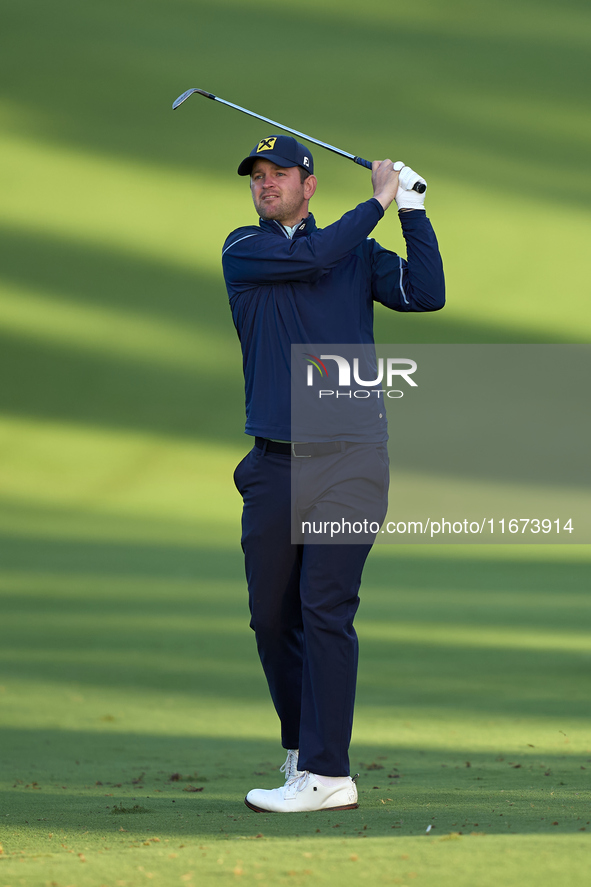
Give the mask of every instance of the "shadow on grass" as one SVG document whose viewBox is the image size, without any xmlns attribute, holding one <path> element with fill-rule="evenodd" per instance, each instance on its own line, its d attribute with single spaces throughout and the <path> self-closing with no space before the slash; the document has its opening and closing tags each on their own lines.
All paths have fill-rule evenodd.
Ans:
<svg viewBox="0 0 591 887">
<path fill-rule="evenodd" d="M 95 543 L 3 537 L 0 541 L 5 575 L 0 575 L 4 639 L 1 657 L 6 678 L 51 684 L 134 692 L 182 693 L 201 707 L 209 699 L 267 704 L 267 692 L 250 629 L 244 573 L 240 553 L 177 545 Z M 448 712 L 454 718 L 480 715 L 555 719 L 556 729 L 584 721 L 589 641 L 582 627 L 589 623 L 589 565 L 530 561 L 518 563 L 497 558 L 428 557 L 396 551 L 390 556 L 369 559 L 361 595 L 362 603 L 356 625 L 362 642 L 358 702 L 384 712 L 406 706 L 420 714 Z"/>
<path fill-rule="evenodd" d="M 108 335 L 88 341 L 86 333 L 95 324 L 94 314 L 77 316 L 78 332 L 70 329 L 62 316 L 67 342 L 59 332 L 38 326 L 8 329 L 0 334 L 0 372 L 5 382 L 0 389 L 0 412 L 26 418 L 81 423 L 92 426 L 150 432 L 184 438 L 226 442 L 243 440 L 242 421 L 244 410 L 240 349 L 232 321 L 222 277 L 175 269 L 155 261 L 127 258 L 103 248 L 91 248 L 56 237 L 17 233 L 5 228 L 0 249 L 5 281 L 47 295 L 48 318 L 53 316 L 52 300 L 55 295 L 78 311 L 101 309 L 124 312 L 124 316 L 151 323 L 154 333 L 161 324 L 172 322 L 185 337 L 195 336 L 195 363 L 170 356 L 137 352 L 133 339 L 142 335 L 141 328 L 129 332 L 129 344 L 111 345 Z M 506 324 L 460 322 L 426 315 L 397 317 L 380 308 L 376 326 L 380 341 L 442 343 L 543 343 L 545 338 L 535 331 Z M 215 373 L 211 371 L 212 355 L 199 357 L 204 342 L 210 342 L 217 357 Z"/>
<path fill-rule="evenodd" d="M 61 538 L 49 538 L 34 535 L 28 536 L 0 532 L 0 570 L 37 574 L 43 583 L 44 573 L 48 579 L 55 574 L 61 577 L 78 574 L 90 579 L 103 580 L 108 590 L 110 581 L 117 577 L 137 577 L 139 585 L 145 580 L 147 584 L 137 591 L 147 602 L 164 604 L 161 587 L 155 592 L 150 592 L 150 579 L 171 580 L 169 592 L 174 601 L 174 582 L 184 578 L 195 581 L 222 580 L 244 581 L 243 557 L 239 543 L 239 527 L 237 523 L 235 544 L 229 549 L 216 550 L 200 546 L 196 540 L 194 544 L 157 542 L 102 541 Z M 47 594 L 40 588 L 41 597 L 50 605 L 58 601 L 61 595 L 55 588 Z M 72 601 L 73 606 L 91 604 L 94 596 Z M 194 594 L 181 590 L 178 594 L 190 600 Z M 135 600 L 136 591 L 129 590 L 130 601 Z M 113 604 L 125 606 L 125 596 Z M 74 519 L 78 511 L 69 512 Z M 20 600 L 26 607 L 26 598 Z M 79 512 L 81 520 L 84 512 Z"/>
<path fill-rule="evenodd" d="M 250 631 L 240 554 L 181 546 L 80 543 L 4 537 L 0 579 L 3 634 L 2 669 L 15 726 L 5 726 L 1 740 L 5 786 L 4 810 L 10 814 L 10 829 L 40 829 L 76 837 L 85 831 L 132 841 L 160 836 L 248 839 L 264 836 L 392 837 L 423 834 L 430 823 L 430 840 L 450 832 L 521 833 L 574 833 L 586 827 L 589 753 L 541 752 L 529 746 L 528 723 L 545 723 L 553 738 L 568 725 L 581 732 L 586 726 L 587 653 L 568 646 L 568 637 L 576 637 L 588 605 L 588 565 L 460 557 L 425 557 L 402 551 L 369 560 L 360 614 L 361 658 L 357 716 L 365 731 L 372 722 L 391 725 L 392 741 L 352 744 L 352 772 L 359 770 L 360 810 L 350 812 L 305 814 L 294 819 L 252 814 L 241 803 L 250 787 L 275 787 L 282 755 L 278 740 L 232 738 L 216 727 L 219 707 L 239 718 L 271 707 Z M 496 753 L 471 752 L 465 738 L 455 752 L 453 739 L 441 748 L 437 730 L 468 722 L 481 737 L 498 717 L 523 725 L 523 752 L 514 752 L 514 730 L 507 751 L 501 736 Z M 521 645 L 519 632 L 513 647 L 480 644 L 480 632 L 491 626 L 515 632 L 542 631 L 542 640 L 533 650 Z M 376 640 L 368 629 L 373 625 L 424 624 L 425 637 Z M 18 725 L 21 710 L 34 719 L 36 705 L 57 724 L 63 716 L 72 727 L 27 729 Z M 415 747 L 400 725 L 400 712 L 424 725 L 428 748 Z M 468 629 L 468 636 L 444 643 L 428 633 L 433 628 L 446 630 Z M 142 727 L 135 731 L 105 713 L 113 703 L 127 720 L 141 715 Z M 65 700 L 73 693 L 90 694 L 82 716 Z M 112 815 L 113 805 L 146 807 L 150 813 Z M 543 644 L 555 634 L 568 633 L 559 650 Z M 177 735 L 174 725 L 184 721 L 193 735 Z M 151 711 L 163 733 L 150 732 Z M 97 726 L 76 727 L 81 717 Z M 14 702 L 12 686 L 25 696 Z M 204 791 L 182 791 L 191 785 Z M 184 778 L 171 783 L 174 772 Z"/>
<path fill-rule="evenodd" d="M 4 792 L 3 810 L 9 814 L 8 827 L 21 831 L 23 826 L 59 834 L 63 841 L 89 831 L 114 839 L 124 829 L 129 840 L 153 836 L 226 838 L 320 837 L 398 837 L 424 834 L 430 824 L 431 840 L 450 833 L 527 834 L 571 834 L 587 829 L 589 810 L 584 789 L 589 780 L 581 772 L 588 759 L 578 756 L 523 754 L 470 754 L 434 748 L 427 750 L 396 750 L 390 745 L 352 748 L 352 766 L 358 769 L 359 810 L 301 814 L 294 817 L 253 813 L 243 806 L 243 797 L 252 787 L 275 788 L 282 780 L 277 768 L 282 754 L 277 742 L 119 733 L 47 730 L 5 730 L 2 735 L 8 791 Z M 133 810 L 136 805 L 147 813 L 113 815 L 113 808 Z"/>
<path fill-rule="evenodd" d="M 588 146 L 584 133 L 565 112 L 585 114 L 589 32 L 568 8 L 560 13 L 559 28 L 550 4 L 540 5 L 534 21 L 529 6 L 519 1 L 503 16 L 485 10 L 481 26 L 455 3 L 444 18 L 420 13 L 415 19 L 370 17 L 348 2 L 329 10 L 307 6 L 304 18 L 297 10 L 275 8 L 269 22 L 265 63 L 270 71 L 282 66 L 285 52 L 279 38 L 287 32 L 300 54 L 300 74 L 289 95 L 287 123 L 348 149 L 366 154 L 373 144 L 379 150 L 394 139 L 430 158 L 445 169 L 454 151 L 459 152 L 464 174 L 513 198 L 517 181 L 527 192 L 547 199 L 547 182 L 540 171 L 554 164 L 557 155 L 569 173 L 559 184 L 567 204 L 587 205 Z M 170 103 L 192 83 L 268 116 L 285 120 L 285 83 L 267 83 L 263 103 L 244 82 L 244 72 L 252 70 L 260 26 L 252 4 L 231 3 L 231 12 L 210 0 L 192 3 L 172 0 L 164 8 L 154 0 L 145 3 L 140 22 L 133 4 L 108 2 L 74 9 L 68 0 L 59 0 L 49 8 L 27 1 L 11 5 L 10 36 L 3 53 L 7 70 L 19 70 L 19 77 L 8 79 L 4 94 L 22 127 L 34 136 L 141 161 L 158 161 L 194 169 L 197 157 L 213 176 L 235 168 L 237 129 L 243 134 L 243 150 L 261 137 L 261 125 L 199 98 L 173 116 Z M 414 77 L 405 79 L 405 94 L 389 105 L 385 124 L 382 97 L 373 99 L 375 82 L 395 82 L 414 64 Z M 395 110 L 412 121 L 400 140 Z M 515 164 L 517 180 L 498 174 L 506 161 Z M 33 64 L 20 65 L 24 51 Z M 206 71 L 210 80 L 202 83 L 198 72 Z M 37 89 L 42 77 L 47 88 Z"/>
</svg>

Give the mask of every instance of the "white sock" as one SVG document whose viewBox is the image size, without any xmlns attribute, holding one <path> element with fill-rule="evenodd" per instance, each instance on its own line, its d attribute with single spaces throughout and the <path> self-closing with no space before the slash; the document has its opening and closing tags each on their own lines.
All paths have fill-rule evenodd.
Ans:
<svg viewBox="0 0 591 887">
<path fill-rule="evenodd" d="M 345 784 L 345 782 L 350 778 L 347 776 L 333 777 L 318 775 L 320 774 L 312 774 L 318 782 L 327 787 L 337 787 L 341 784 Z"/>
</svg>

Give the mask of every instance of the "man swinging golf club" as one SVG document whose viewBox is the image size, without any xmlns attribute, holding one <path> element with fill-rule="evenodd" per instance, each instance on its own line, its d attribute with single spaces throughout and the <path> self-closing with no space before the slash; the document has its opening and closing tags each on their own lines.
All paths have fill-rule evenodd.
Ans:
<svg viewBox="0 0 591 887">
<path fill-rule="evenodd" d="M 223 245 L 222 262 L 233 319 L 241 342 L 246 392 L 246 433 L 255 437 L 254 446 L 235 470 L 235 483 L 243 498 L 242 537 L 251 614 L 260 658 L 280 722 L 282 743 L 287 752 L 284 785 L 270 790 L 252 789 L 244 801 L 253 811 L 292 812 L 357 808 L 357 788 L 350 776 L 348 754 L 352 726 L 358 649 L 353 620 L 358 606 L 361 575 L 373 538 L 361 544 L 293 544 L 291 536 L 291 465 L 296 459 L 315 470 L 326 459 L 354 458 L 356 443 L 347 440 L 293 443 L 290 408 L 290 345 L 298 343 L 373 343 L 373 301 L 400 312 L 436 311 L 445 303 L 443 269 L 436 238 L 424 209 L 425 194 L 412 189 L 421 178 L 403 164 L 386 160 L 372 163 L 373 196 L 324 229 L 318 228 L 308 206 L 317 186 L 311 151 L 291 136 L 272 135 L 261 140 L 238 166 L 238 175 L 250 177 L 251 193 L 260 224 L 234 230 Z M 407 261 L 368 237 L 395 200 L 407 248 Z M 376 453 L 375 470 L 384 472 L 387 432 L 384 418 L 370 442 Z M 385 516 L 386 488 L 378 510 Z"/>
</svg>

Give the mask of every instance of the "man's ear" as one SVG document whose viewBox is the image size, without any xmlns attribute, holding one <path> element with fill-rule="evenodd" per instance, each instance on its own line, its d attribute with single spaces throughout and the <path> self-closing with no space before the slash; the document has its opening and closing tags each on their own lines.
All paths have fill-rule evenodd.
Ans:
<svg viewBox="0 0 591 887">
<path fill-rule="evenodd" d="M 317 178 L 313 175 L 309 175 L 304 181 L 304 197 L 307 201 L 314 195 L 317 185 Z"/>
</svg>

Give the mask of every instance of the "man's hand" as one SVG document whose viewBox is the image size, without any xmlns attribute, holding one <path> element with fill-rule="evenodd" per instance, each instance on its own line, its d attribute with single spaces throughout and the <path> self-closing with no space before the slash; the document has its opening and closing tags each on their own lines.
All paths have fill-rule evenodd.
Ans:
<svg viewBox="0 0 591 887">
<path fill-rule="evenodd" d="M 389 159 L 381 161 L 372 161 L 372 183 L 374 191 L 373 195 L 381 204 L 386 211 L 390 205 L 394 200 L 399 189 L 399 171 L 394 169 L 394 163 Z"/>
<path fill-rule="evenodd" d="M 425 180 L 400 161 L 393 164 L 390 159 L 382 161 L 372 161 L 372 182 L 374 190 L 374 196 L 382 205 L 386 211 L 395 198 L 400 211 L 406 211 L 412 209 L 424 210 L 425 193 L 419 194 L 412 189 L 415 182 L 419 181 L 426 184 Z"/>
<path fill-rule="evenodd" d="M 426 186 L 426 181 L 409 167 L 399 160 L 393 166 L 399 170 L 399 188 L 395 198 L 400 211 L 415 210 L 424 210 L 425 192 L 419 193 L 412 189 L 417 182 L 420 182 Z"/>
</svg>

